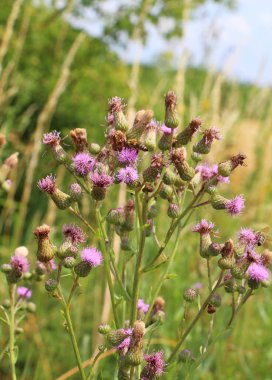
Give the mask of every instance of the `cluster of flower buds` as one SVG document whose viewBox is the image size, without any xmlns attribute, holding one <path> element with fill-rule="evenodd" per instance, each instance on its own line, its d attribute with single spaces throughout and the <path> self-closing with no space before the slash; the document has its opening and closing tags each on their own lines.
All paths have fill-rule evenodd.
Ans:
<svg viewBox="0 0 272 380">
<path fill-rule="evenodd" d="M 262 249 L 262 253 L 257 251 L 262 245 L 265 238 L 261 232 L 255 231 L 249 228 L 241 228 L 237 235 L 239 236 L 235 244 L 231 238 L 224 243 L 212 242 L 211 235 L 214 231 L 215 225 L 205 220 L 201 220 L 192 230 L 200 234 L 200 255 L 204 258 L 211 258 L 215 256 L 220 257 L 218 261 L 218 266 L 223 270 L 227 271 L 224 282 L 226 291 L 229 292 L 237 291 L 243 293 L 245 292 L 244 285 L 236 283 L 239 280 L 246 284 L 250 289 L 256 289 L 261 286 L 265 287 L 269 285 L 270 281 L 270 267 L 272 263 L 272 253 L 267 249 Z"/>
<path fill-rule="evenodd" d="M 18 154 L 17 152 L 12 154 L 3 161 L 0 167 L 0 187 L 3 191 L 7 192 L 11 189 L 12 182 L 10 178 L 12 173 L 16 168 L 18 163 Z M 6 140 L 5 136 L 1 133 L 0 134 L 0 150 L 6 144 Z"/>
</svg>

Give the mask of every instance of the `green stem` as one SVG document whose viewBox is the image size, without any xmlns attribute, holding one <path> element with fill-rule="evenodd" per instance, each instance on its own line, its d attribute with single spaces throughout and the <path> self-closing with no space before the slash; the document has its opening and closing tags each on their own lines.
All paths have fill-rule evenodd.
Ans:
<svg viewBox="0 0 272 380">
<path fill-rule="evenodd" d="M 100 244 L 102 253 L 103 255 L 105 271 L 110 294 L 111 302 L 113 311 L 114 321 L 117 328 L 119 327 L 119 323 L 118 318 L 115 301 L 114 294 L 114 290 L 110 269 L 109 254 L 106 245 L 106 241 L 108 241 L 107 235 L 103 224 L 101 218 L 100 211 L 99 211 L 97 203 L 95 203 L 95 214 L 97 225 L 101 234 Z"/>
<path fill-rule="evenodd" d="M 217 289 L 221 282 L 224 274 L 224 270 L 222 270 L 220 274 L 216 284 L 202 305 L 199 311 L 193 320 L 187 328 L 178 342 L 175 347 L 167 362 L 169 363 L 173 361 L 183 343 L 191 331 L 202 315 L 206 308 L 211 298 Z"/>
<path fill-rule="evenodd" d="M 80 354 L 77 342 L 75 336 L 75 334 L 70 314 L 69 307 L 62 293 L 60 286 L 58 286 L 58 290 L 61 301 L 63 305 L 63 308 L 65 320 L 67 324 L 68 332 L 69 333 L 74 352 L 76 359 L 81 379 L 82 380 L 86 380 L 85 372 L 84 371 Z"/>
<path fill-rule="evenodd" d="M 14 348 L 15 340 L 15 301 L 16 285 L 10 285 L 9 287 L 10 307 L 10 311 L 9 332 L 9 354 L 10 362 L 11 378 L 12 380 L 16 380 L 17 379 L 15 366 L 16 360 L 14 353 L 15 353 L 15 346 Z"/>
<path fill-rule="evenodd" d="M 79 284 L 78 283 L 79 278 L 77 275 L 74 279 L 74 281 L 69 295 L 67 303 L 67 307 L 70 308 L 71 301 L 74 293 Z"/>
<path fill-rule="evenodd" d="M 252 294 L 253 290 L 252 289 L 248 289 L 241 301 L 239 305 L 236 308 L 236 309 L 232 311 L 232 314 L 230 319 L 227 325 L 227 328 L 229 328 L 233 322 L 238 313 L 241 309 L 242 307 Z"/>
<path fill-rule="evenodd" d="M 145 243 L 145 239 L 146 235 L 144 226 L 146 221 L 147 207 L 148 201 L 146 197 L 143 200 L 142 209 L 142 213 L 140 207 L 140 202 L 139 191 L 135 195 L 135 201 L 136 210 L 139 222 L 140 235 L 139 244 L 136 263 L 135 268 L 133 284 L 132 299 L 130 318 L 130 325 L 132 326 L 137 316 L 137 303 L 139 296 L 139 283 L 141 271 L 141 266 L 144 250 Z"/>
</svg>

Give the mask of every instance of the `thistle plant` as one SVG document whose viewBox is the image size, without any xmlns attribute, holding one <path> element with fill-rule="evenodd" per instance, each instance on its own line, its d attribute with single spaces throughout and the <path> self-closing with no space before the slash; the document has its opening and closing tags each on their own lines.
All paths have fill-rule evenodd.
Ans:
<svg viewBox="0 0 272 380">
<path fill-rule="evenodd" d="M 229 198 L 224 195 L 224 188 L 230 181 L 232 172 L 245 165 L 246 155 L 239 153 L 219 163 L 208 163 L 206 156 L 222 138 L 219 130 L 214 127 L 206 127 L 199 117 L 193 118 L 186 128 L 181 128 L 176 108 L 177 100 L 174 92 L 170 91 L 165 95 L 165 117 L 163 122 L 156 121 L 152 110 L 141 110 L 136 113 L 133 124 L 129 125 L 125 113 L 125 102 L 117 96 L 109 100 L 106 121 L 104 146 L 88 141 L 87 130 L 76 128 L 70 132 L 73 149 L 72 153 L 65 151 L 60 132 L 54 131 L 44 135 L 43 143 L 51 150 L 57 164 L 64 165 L 72 180 L 66 190 L 58 183 L 58 179 L 52 172 L 38 181 L 38 188 L 49 196 L 60 210 L 71 213 L 74 217 L 74 224 L 63 226 L 63 240 L 60 245 L 52 242 L 50 233 L 51 227 L 46 225 L 38 226 L 34 232 L 38 242 L 37 259 L 46 269 L 45 289 L 62 308 L 66 329 L 70 336 L 81 379 L 92 379 L 95 375 L 94 364 L 105 351 L 114 350 L 116 354 L 117 378 L 121 380 L 150 380 L 159 378 L 178 370 L 185 363 L 191 363 L 198 360 L 188 347 L 184 347 L 186 339 L 205 312 L 211 315 L 211 323 L 207 337 L 202 345 L 200 356 L 204 355 L 210 342 L 215 316 L 222 303 L 229 304 L 229 319 L 225 321 L 225 330 L 231 326 L 245 303 L 260 289 L 269 285 L 272 256 L 270 251 L 262 248 L 262 235 L 248 227 L 244 227 L 234 236 L 221 242 L 214 223 L 205 219 L 193 223 L 192 233 L 199 235 L 199 254 L 207 269 L 207 288 L 200 291 L 197 286 L 184 283 L 184 311 L 181 323 L 177 329 L 175 346 L 170 354 L 163 347 L 157 352 L 152 347 L 152 336 L 160 330 L 166 318 L 171 318 L 167 313 L 167 302 L 159 295 L 181 245 L 181 237 L 195 211 L 207 205 L 219 212 L 225 213 L 224 218 L 236 217 L 244 210 L 245 200 L 242 194 Z M 107 324 L 98 326 L 98 332 L 104 336 L 104 344 L 100 346 L 91 368 L 84 370 L 70 313 L 80 283 L 102 264 L 110 295 L 112 313 Z M 124 205 L 111 204 L 111 196 L 122 183 L 127 189 L 127 198 Z M 151 278 L 157 270 L 160 276 L 148 299 L 142 292 L 147 277 Z M 94 218 L 84 218 L 82 210 L 82 197 L 90 198 Z M 164 211 L 167 219 L 163 226 L 164 234 L 163 238 L 157 236 L 158 227 L 162 221 L 159 214 Z M 120 236 L 121 254 L 118 260 L 113 243 L 115 235 Z M 198 301 L 199 306 L 193 318 L 187 311 Z M 63 279 L 69 273 L 71 280 L 69 289 Z M 155 253 L 147 249 L 147 240 L 152 242 Z M 56 269 L 52 271 L 50 267 L 52 260 L 56 260 Z"/>
</svg>

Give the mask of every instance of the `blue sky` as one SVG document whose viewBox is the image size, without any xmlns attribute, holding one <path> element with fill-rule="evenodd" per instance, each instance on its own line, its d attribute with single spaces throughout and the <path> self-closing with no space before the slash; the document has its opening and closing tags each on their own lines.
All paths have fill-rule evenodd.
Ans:
<svg viewBox="0 0 272 380">
<path fill-rule="evenodd" d="M 180 55 L 185 51 L 189 54 L 191 62 L 195 64 L 205 64 L 225 72 L 227 76 L 245 81 L 249 81 L 264 85 L 272 85 L 272 0 L 238 0 L 236 10 L 230 10 L 222 5 L 209 3 L 201 7 L 193 14 L 193 18 L 185 25 L 185 36 L 183 40 L 165 41 L 154 28 L 149 27 L 149 36 L 146 44 L 141 51 L 141 61 L 147 63 L 154 61 L 158 55 L 164 52 L 170 52 L 173 56 L 173 65 L 177 63 Z M 90 23 L 91 13 L 80 23 L 92 34 L 98 35 L 101 28 L 98 21 Z M 124 50 L 118 51 L 122 58 L 130 62 L 139 51 L 136 45 L 131 44 Z M 163 19 L 160 24 L 160 28 L 168 28 L 167 21 Z M 114 8 L 117 0 L 108 0 L 108 6 Z"/>
</svg>

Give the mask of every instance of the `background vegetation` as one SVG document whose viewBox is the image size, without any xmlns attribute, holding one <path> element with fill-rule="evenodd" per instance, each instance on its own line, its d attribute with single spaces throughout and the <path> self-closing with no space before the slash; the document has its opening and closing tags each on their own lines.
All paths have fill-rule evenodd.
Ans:
<svg viewBox="0 0 272 380">
<path fill-rule="evenodd" d="M 74 127 L 87 128 L 89 141 L 103 141 L 107 99 L 117 95 L 127 100 L 129 117 L 133 117 L 135 110 L 153 107 L 157 120 L 163 119 L 163 96 L 168 89 L 175 89 L 178 95 L 180 116 L 184 126 L 193 116 L 200 115 L 207 125 L 214 124 L 222 130 L 224 144 L 209 160 L 217 162 L 238 150 L 246 153 L 248 166 L 235 173 L 229 192 L 244 192 L 247 200 L 247 208 L 242 218 L 226 220 L 222 214 L 213 214 L 207 206 L 203 212 L 213 219 L 226 239 L 241 225 L 252 225 L 257 228 L 270 225 L 272 217 L 272 187 L 271 183 L 272 157 L 271 123 L 272 119 L 271 89 L 227 80 L 223 72 L 215 72 L 208 68 L 196 68 L 188 65 L 186 54 L 182 56 L 177 68 L 173 68 L 170 57 L 162 56 L 151 66 L 142 66 L 137 58 L 129 65 L 121 61 L 111 47 L 132 39 L 141 44 L 145 42 L 145 20 L 150 20 L 155 24 L 159 17 L 173 17 L 176 26 L 171 33 L 182 39 L 182 23 L 202 1 L 182 1 L 182 6 L 170 5 L 179 3 L 163 1 L 160 13 L 154 16 L 151 11 L 153 1 L 138 1 L 136 6 L 127 6 L 113 21 L 100 7 L 101 3 L 94 1 L 85 2 L 67 1 L 62 9 L 54 1 L 45 3 L 17 0 L 2 0 L 0 16 L 0 131 L 6 135 L 7 142 L 2 153 L 3 160 L 14 151 L 19 152 L 19 164 L 13 176 L 13 186 L 8 195 L 2 194 L 0 201 L 0 264 L 6 260 L 17 245 L 27 245 L 34 263 L 35 257 L 35 240 L 31 231 L 42 222 L 54 226 L 55 240 L 60 238 L 60 225 L 74 218 L 56 210 L 46 197 L 42 197 L 36 186 L 37 179 L 51 170 L 65 186 L 67 179 L 61 167 L 57 168 L 51 154 L 40 145 L 42 134 L 49 130 L 60 130 L 63 137 Z M 271 290 L 267 289 L 248 304 L 230 337 L 219 337 L 211 347 L 207 360 L 200 365 L 194 374 L 190 374 L 187 367 L 177 378 L 204 379 L 258 379 L 271 380 L 271 350 L 272 312 Z M 20 379 L 47 380 L 56 379 L 75 365 L 72 351 L 67 349 L 69 338 L 62 328 L 62 317 L 56 310 L 54 300 L 47 298 L 41 285 L 34 289 L 34 298 L 37 303 L 37 314 L 30 317 L 24 327 L 26 339 L 19 341 L 20 355 L 17 366 Z M 182 293 L 184 288 L 205 279 L 201 261 L 198 254 L 198 239 L 188 233 L 184 238 L 176 264 L 172 271 L 175 275 L 165 283 L 162 292 L 167 301 L 165 323 L 162 336 L 156 336 L 159 346 L 172 346 L 182 310 Z M 90 358 L 98 342 L 97 327 L 105 315 L 103 270 L 98 269 L 88 280 L 82 281 L 82 292 L 73 311 L 82 357 Z M 105 26 L 102 38 L 93 38 L 72 27 L 66 20 L 72 15 L 79 17 L 87 5 L 93 7 Z M 186 344 L 197 356 L 199 347 L 203 342 L 209 321 L 208 316 L 187 340 Z M 112 379 L 111 363 L 114 357 L 107 357 L 108 369 L 99 372 L 99 379 Z M 8 379 L 8 364 L 3 360 L 0 365 L 0 379 Z M 147 300 L 151 284 L 147 281 L 141 295 Z M 216 320 L 215 337 L 219 332 L 222 318 L 219 314 Z M 4 345 L 6 331 L 0 328 L 0 346 Z M 135 23 L 127 22 L 132 13 L 137 15 Z M 87 203 L 84 208 L 86 215 L 93 212 Z M 4 286 L 0 282 L 0 296 L 4 298 Z M 154 248 L 150 242 L 150 251 Z"/>
</svg>

